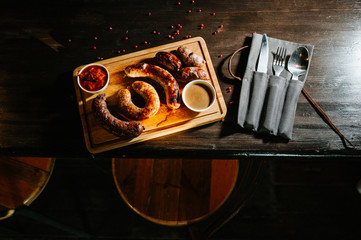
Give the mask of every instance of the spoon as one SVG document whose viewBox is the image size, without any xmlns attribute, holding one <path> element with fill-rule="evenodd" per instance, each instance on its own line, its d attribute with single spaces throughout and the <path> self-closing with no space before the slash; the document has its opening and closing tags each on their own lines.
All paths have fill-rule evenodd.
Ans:
<svg viewBox="0 0 361 240">
<path fill-rule="evenodd" d="M 308 49 L 304 47 L 298 47 L 292 54 L 287 65 L 287 67 L 290 73 L 292 73 L 292 80 L 299 80 L 299 77 L 306 74 L 309 62 L 309 56 Z M 309 94 L 304 87 L 302 87 L 302 91 L 306 98 L 317 111 L 321 116 L 326 123 L 336 132 L 343 141 L 345 146 L 347 147 L 345 143 L 345 141 L 349 143 L 352 147 L 350 148 L 354 148 L 354 146 L 338 129 L 327 115 L 322 109 L 313 99 Z M 304 78 L 300 80 L 304 81 L 306 79 Z M 298 97 L 297 98 L 292 99 L 297 101 Z"/>
<path fill-rule="evenodd" d="M 292 80 L 298 80 L 300 76 L 305 74 L 307 71 L 309 60 L 309 56 L 308 49 L 304 47 L 298 47 L 292 54 L 288 62 L 287 67 L 290 73 L 292 73 Z M 304 77 L 303 80 L 305 79 Z"/>
</svg>

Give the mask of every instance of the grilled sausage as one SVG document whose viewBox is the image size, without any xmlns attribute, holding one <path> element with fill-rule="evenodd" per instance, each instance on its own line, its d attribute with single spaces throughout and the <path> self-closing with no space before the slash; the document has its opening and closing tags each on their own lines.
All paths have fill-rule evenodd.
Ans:
<svg viewBox="0 0 361 240">
<path fill-rule="evenodd" d="M 207 80 L 209 77 L 207 72 L 201 68 L 197 67 L 187 67 L 182 69 L 181 69 L 174 74 L 174 76 L 178 82 L 187 83 L 194 80 L 199 79 Z"/>
<path fill-rule="evenodd" d="M 168 108 L 173 109 L 178 109 L 180 106 L 180 100 L 179 87 L 177 82 L 173 76 L 166 70 L 160 67 L 151 64 L 143 63 L 139 63 L 126 67 L 125 72 L 128 77 L 133 78 L 142 77 L 146 77 L 156 81 L 162 86 L 165 92 L 167 104 Z"/>
<path fill-rule="evenodd" d="M 181 68 L 182 64 L 180 60 L 174 54 L 167 52 L 158 52 L 155 57 L 155 61 L 161 66 L 171 71 L 176 71 Z"/>
<path fill-rule="evenodd" d="M 186 66 L 192 66 L 201 67 L 203 66 L 205 62 L 202 58 L 202 57 L 198 55 L 193 52 L 188 48 L 184 46 L 180 46 L 177 50 L 177 55 Z"/>
<path fill-rule="evenodd" d="M 138 122 L 131 122 L 123 121 L 113 116 L 109 111 L 106 101 L 106 97 L 104 93 L 98 95 L 93 101 L 93 110 L 95 114 L 96 119 L 101 123 L 103 127 L 113 134 L 120 137 L 125 139 L 129 138 L 133 138 L 138 136 L 142 133 L 144 129 L 142 125 Z"/>
<path fill-rule="evenodd" d="M 160 107 L 160 102 L 159 97 L 157 92 L 153 86 L 143 81 L 135 81 L 132 85 L 132 87 L 140 96 L 144 98 L 146 102 L 144 108 L 140 108 L 133 103 L 131 99 L 131 92 L 127 89 L 123 89 L 119 90 L 118 95 L 118 106 L 121 113 L 127 118 L 135 120 L 141 120 L 149 118 L 155 115 L 158 111 Z"/>
</svg>

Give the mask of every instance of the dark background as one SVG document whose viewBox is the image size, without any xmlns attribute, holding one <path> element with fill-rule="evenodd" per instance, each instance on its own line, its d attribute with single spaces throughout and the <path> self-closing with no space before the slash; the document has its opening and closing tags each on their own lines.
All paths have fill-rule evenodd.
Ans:
<svg viewBox="0 0 361 240">
<path fill-rule="evenodd" d="M 361 177 L 360 171 L 361 165 L 360 160 L 334 159 L 274 159 L 266 161 L 261 180 L 251 197 L 237 215 L 214 235 L 213 239 L 360 239 L 361 235 L 359 228 L 361 220 L 361 194 L 356 191 L 356 183 Z M 189 239 L 188 229 L 181 227 L 170 227 L 162 226 L 149 222 L 136 214 L 124 203 L 117 191 L 111 173 L 111 160 L 77 159 L 57 159 L 53 174 L 47 186 L 39 197 L 29 207 L 18 210 L 12 218 L 0 222 L 0 239 L 72 239 L 91 235 L 97 239 Z"/>
<path fill-rule="evenodd" d="M 218 239 L 361 239 L 361 196 L 356 190 L 356 184 L 361 178 L 361 166 L 359 149 L 360 137 L 360 58 L 361 6 L 359 1 L 285 1 L 237 1 L 179 1 L 159 1 L 73 0 L 51 1 L 14 1 L 6 0 L 1 2 L 0 13 L 0 154 L 57 157 L 54 172 L 42 194 L 28 207 L 17 210 L 12 218 L 0 222 L 0 239 L 73 239 L 91 236 L 100 239 L 189 239 L 188 229 L 161 226 L 146 221 L 131 210 L 122 200 L 116 189 L 111 173 L 111 159 L 90 155 L 86 149 L 72 80 L 72 70 L 80 65 L 120 55 L 116 51 L 124 49 L 129 53 L 183 39 L 187 35 L 200 36 L 205 39 L 227 103 L 233 100 L 236 104 L 229 106 L 225 126 L 219 123 L 139 144 L 105 154 L 109 156 L 135 155 L 144 157 L 181 156 L 221 156 L 275 155 L 281 153 L 279 158 L 267 157 L 261 180 L 253 195 L 235 217 L 213 236 Z M 277 144 L 233 128 L 241 83 L 229 77 L 226 67 L 228 57 L 252 36 L 252 32 L 266 33 L 275 38 L 316 45 L 306 86 L 311 94 L 357 147 L 355 152 L 346 150 L 338 137 L 322 120 L 304 98 L 300 97 L 294 141 Z M 181 35 L 172 41 L 167 36 L 175 31 L 169 26 L 182 24 Z M 237 74 L 241 77 L 245 62 L 235 61 Z M 213 34 L 222 23 L 224 27 L 220 34 Z M 226 87 L 232 87 L 233 93 L 227 93 Z M 159 31 L 161 35 L 152 35 L 153 30 Z M 198 29 L 201 23 L 206 24 L 203 30 Z M 98 50 L 91 50 L 95 44 Z"/>
</svg>

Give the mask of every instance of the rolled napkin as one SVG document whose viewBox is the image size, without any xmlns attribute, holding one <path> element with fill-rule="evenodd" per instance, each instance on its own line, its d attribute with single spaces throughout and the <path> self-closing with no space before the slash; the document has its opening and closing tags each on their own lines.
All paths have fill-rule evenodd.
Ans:
<svg viewBox="0 0 361 240">
<path fill-rule="evenodd" d="M 247 116 L 246 117 L 246 127 L 255 130 L 253 131 L 257 131 L 261 114 L 262 108 L 263 110 L 264 99 L 266 94 L 268 83 L 268 76 L 266 73 L 258 72 L 254 72 L 253 83 L 252 92 Z"/>
<path fill-rule="evenodd" d="M 282 112 L 278 110 L 282 109 L 288 82 L 286 78 L 281 76 L 277 76 L 271 75 L 269 78 L 268 94 L 266 100 L 266 105 L 263 123 L 260 131 L 269 133 L 273 135 L 277 135 L 278 131 L 278 126 L 281 115 Z"/>
<path fill-rule="evenodd" d="M 307 47 L 309 54 L 309 65 L 311 60 L 314 46 L 286 41 L 270 37 L 268 37 L 268 41 L 270 52 L 269 56 L 266 80 L 264 79 L 259 89 L 259 81 L 254 80 L 257 78 L 256 67 L 263 35 L 255 33 L 253 35 L 246 68 L 242 81 L 237 122 L 241 126 L 245 128 L 250 128 L 256 131 L 263 131 L 275 135 L 279 135 L 290 140 L 292 136 L 293 122 L 297 106 L 298 97 L 300 93 L 299 88 L 295 89 L 295 85 L 303 87 L 307 77 L 308 69 L 306 73 L 299 82 L 290 84 L 290 80 L 292 76 L 287 70 L 287 65 L 279 77 L 274 76 L 272 66 L 274 56 L 278 47 L 285 47 L 287 50 L 287 56 L 290 56 L 295 49 L 301 46 Z M 264 90 L 264 83 L 267 82 L 266 90 Z M 284 112 L 284 105 L 288 110 Z M 256 110 L 253 106 L 257 106 Z M 278 128 L 282 125 L 282 129 Z"/>
</svg>

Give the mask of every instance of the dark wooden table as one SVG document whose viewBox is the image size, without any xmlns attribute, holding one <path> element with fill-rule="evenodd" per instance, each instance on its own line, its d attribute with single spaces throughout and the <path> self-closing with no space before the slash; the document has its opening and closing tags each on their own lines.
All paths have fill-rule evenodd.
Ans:
<svg viewBox="0 0 361 240">
<path fill-rule="evenodd" d="M 103 153 L 98 155 L 115 157 L 130 156 L 177 156 L 202 157 L 273 156 L 338 156 L 361 157 L 361 3 L 355 0 L 337 1 L 255 1 L 251 0 L 201 1 L 167 1 L 88 1 L 75 0 L 71 1 L 6 1 L 1 5 L 0 13 L 0 155 L 61 156 L 89 156 L 84 141 L 71 72 L 80 65 L 118 56 L 123 49 L 129 53 L 177 41 L 189 36 L 200 36 L 205 39 L 227 104 L 228 110 L 225 120 L 201 127 Z M 356 145 L 356 149 L 346 149 L 342 141 L 321 118 L 302 95 L 299 99 L 293 135 L 294 139 L 288 142 L 281 139 L 254 134 L 237 126 L 236 120 L 241 83 L 230 76 L 227 70 L 229 56 L 239 47 L 248 44 L 253 32 L 266 33 L 272 37 L 316 46 L 305 87 L 343 133 Z M 246 61 L 246 52 L 235 59 L 234 65 L 238 75 L 242 76 Z M 181 24 L 180 34 L 173 39 L 167 37 L 177 29 L 177 24 Z M 233 90 L 230 94 L 227 90 L 228 86 Z M 154 29 L 161 34 L 153 34 Z"/>
</svg>

